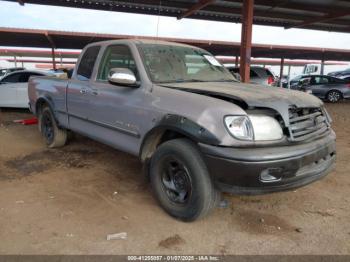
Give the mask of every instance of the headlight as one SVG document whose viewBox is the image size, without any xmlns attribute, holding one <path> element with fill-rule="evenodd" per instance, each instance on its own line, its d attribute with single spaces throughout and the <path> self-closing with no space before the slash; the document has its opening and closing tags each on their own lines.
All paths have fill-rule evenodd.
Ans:
<svg viewBox="0 0 350 262">
<path fill-rule="evenodd" d="M 330 115 L 326 109 L 327 108 L 322 107 L 323 112 L 326 117 L 327 120 L 330 125 L 332 123 L 332 119 Z"/>
<path fill-rule="evenodd" d="M 248 117 L 246 116 L 226 116 L 224 120 L 227 128 L 232 135 L 236 138 L 244 140 L 253 140 L 253 129 L 250 121 Z"/>
<path fill-rule="evenodd" d="M 274 118 L 269 116 L 259 115 L 249 115 L 249 118 L 252 124 L 254 132 L 254 139 L 258 141 L 278 140 L 283 138 L 283 132 L 281 127 L 277 120 Z"/>
<path fill-rule="evenodd" d="M 278 140 L 283 138 L 283 132 L 281 127 L 277 120 L 272 117 L 268 116 L 260 115 L 250 115 L 248 116 L 226 116 L 224 120 L 226 126 L 229 132 L 236 138 L 243 140 L 270 141 L 268 140 Z"/>
</svg>

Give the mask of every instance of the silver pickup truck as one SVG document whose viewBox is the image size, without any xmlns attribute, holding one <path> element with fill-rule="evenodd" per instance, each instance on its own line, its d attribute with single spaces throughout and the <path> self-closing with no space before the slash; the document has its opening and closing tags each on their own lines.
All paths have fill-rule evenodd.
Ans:
<svg viewBox="0 0 350 262">
<path fill-rule="evenodd" d="M 68 131 L 73 131 L 139 157 L 144 164 L 155 194 L 160 204 L 170 215 L 185 221 L 192 221 L 204 216 L 218 204 L 221 191 L 237 194 L 259 194 L 292 189 L 308 184 L 325 176 L 332 168 L 336 159 L 335 135 L 330 126 L 331 120 L 321 101 L 315 97 L 301 92 L 272 87 L 240 83 L 210 53 L 198 48 L 180 44 L 157 41 L 135 40 L 118 40 L 90 44 L 82 52 L 71 79 L 40 77 L 32 78 L 29 83 L 30 110 L 39 118 L 39 128 L 49 148 L 64 146 Z"/>
</svg>

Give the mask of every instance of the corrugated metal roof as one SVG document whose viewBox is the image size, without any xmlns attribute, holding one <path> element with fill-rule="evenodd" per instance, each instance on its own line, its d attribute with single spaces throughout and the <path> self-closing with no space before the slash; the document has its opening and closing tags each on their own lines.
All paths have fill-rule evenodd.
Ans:
<svg viewBox="0 0 350 262">
<path fill-rule="evenodd" d="M 319 30 L 342 32 L 350 33 L 350 1 L 338 0 L 255 0 L 254 13 L 254 23 L 261 25 L 279 26 L 287 28 L 294 27 Z M 53 0 L 6 0 L 6 1 L 58 6 L 72 7 L 125 12 L 179 17 L 185 12 L 199 2 L 199 0 L 130 0 Z M 190 15 L 188 18 L 230 22 L 241 22 L 241 12 L 243 0 L 216 0 Z"/>
</svg>

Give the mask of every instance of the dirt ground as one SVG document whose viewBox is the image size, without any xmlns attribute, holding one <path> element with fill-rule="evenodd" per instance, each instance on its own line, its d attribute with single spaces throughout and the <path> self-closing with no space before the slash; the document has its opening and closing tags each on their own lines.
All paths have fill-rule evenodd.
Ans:
<svg viewBox="0 0 350 262">
<path fill-rule="evenodd" d="M 333 126 L 337 134 L 338 156 L 336 170 L 322 180 L 295 191 L 253 197 L 225 196 L 229 203 L 229 207 L 217 209 L 208 218 L 192 223 L 184 223 L 175 220 L 162 211 L 154 199 L 149 186 L 142 177 L 142 167 L 136 158 L 82 137 L 76 137 L 64 148 L 56 150 L 47 150 L 35 126 L 24 126 L 12 123 L 12 120 L 30 116 L 27 111 L 6 111 L 0 112 L 0 254 L 258 254 L 350 254 L 350 124 L 350 101 L 334 105 L 326 104 L 334 120 Z M 106 241 L 107 234 L 127 232 L 127 239 Z"/>
</svg>

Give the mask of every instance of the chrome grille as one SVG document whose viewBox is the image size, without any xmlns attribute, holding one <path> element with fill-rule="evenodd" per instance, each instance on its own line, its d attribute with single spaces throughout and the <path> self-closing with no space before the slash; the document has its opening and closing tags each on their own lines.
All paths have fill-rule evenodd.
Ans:
<svg viewBox="0 0 350 262">
<path fill-rule="evenodd" d="M 310 139 L 315 138 L 324 134 L 329 131 L 329 124 L 327 118 L 324 114 L 321 108 L 298 108 L 294 109 L 289 109 L 289 121 L 290 125 L 289 126 L 290 140 L 295 141 L 302 141 Z"/>
</svg>

